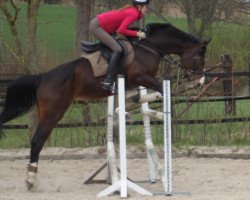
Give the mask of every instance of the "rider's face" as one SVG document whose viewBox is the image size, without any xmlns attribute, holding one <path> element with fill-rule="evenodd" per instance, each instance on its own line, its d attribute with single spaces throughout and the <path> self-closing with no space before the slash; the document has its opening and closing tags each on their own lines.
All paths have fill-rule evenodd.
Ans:
<svg viewBox="0 0 250 200">
<path fill-rule="evenodd" d="M 145 6 L 142 6 L 142 10 L 141 11 L 143 15 L 146 15 L 148 9 L 147 5 L 143 5 Z"/>
<path fill-rule="evenodd" d="M 144 6 L 141 6 L 140 10 L 143 15 L 146 15 L 148 7 L 147 9 L 147 5 L 142 5 Z"/>
</svg>

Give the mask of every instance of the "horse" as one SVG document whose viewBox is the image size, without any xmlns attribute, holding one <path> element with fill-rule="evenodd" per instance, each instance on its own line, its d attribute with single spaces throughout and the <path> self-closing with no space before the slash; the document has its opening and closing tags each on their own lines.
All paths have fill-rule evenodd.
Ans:
<svg viewBox="0 0 250 200">
<path fill-rule="evenodd" d="M 45 143 L 52 131 L 69 107 L 73 100 L 77 99 L 88 100 L 100 99 L 112 95 L 109 91 L 102 89 L 101 81 L 103 81 L 105 76 L 95 77 L 90 63 L 88 59 L 81 57 L 78 59 L 62 64 L 47 72 L 35 75 L 27 75 L 21 76 L 12 82 L 7 88 L 4 107 L 0 115 L 0 126 L 22 114 L 28 112 L 32 106 L 36 105 L 38 110 L 39 123 L 36 131 L 31 141 L 30 162 L 27 168 L 27 175 L 26 184 L 30 190 L 34 185 L 34 178 L 37 174 L 39 155 Z M 153 23 L 145 26 L 144 30 L 147 37 L 132 43 L 135 56 L 132 62 L 123 69 L 128 87 L 135 87 L 142 86 L 162 93 L 162 85 L 155 77 L 159 68 L 159 64 L 164 55 L 175 54 L 180 57 L 181 68 L 201 77 L 203 74 L 205 63 L 205 58 L 206 48 L 209 41 L 204 41 L 181 30 L 168 23 Z"/>
</svg>

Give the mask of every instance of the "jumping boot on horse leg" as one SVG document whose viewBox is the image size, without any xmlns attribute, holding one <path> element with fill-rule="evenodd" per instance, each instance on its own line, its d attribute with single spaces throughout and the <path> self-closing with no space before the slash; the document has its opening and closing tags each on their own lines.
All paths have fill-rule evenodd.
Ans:
<svg viewBox="0 0 250 200">
<path fill-rule="evenodd" d="M 113 95 L 115 92 L 115 88 L 116 72 L 117 68 L 120 63 L 121 58 L 122 54 L 122 52 L 113 52 L 112 56 L 111 57 L 107 71 L 107 74 L 105 79 L 104 82 L 101 82 L 102 86 L 103 89 L 106 90 L 110 91 Z"/>
<path fill-rule="evenodd" d="M 30 190 L 37 184 L 37 175 L 38 165 L 35 161 L 35 163 L 32 163 L 28 164 L 27 169 L 27 177 L 25 181 L 29 191 Z"/>
</svg>

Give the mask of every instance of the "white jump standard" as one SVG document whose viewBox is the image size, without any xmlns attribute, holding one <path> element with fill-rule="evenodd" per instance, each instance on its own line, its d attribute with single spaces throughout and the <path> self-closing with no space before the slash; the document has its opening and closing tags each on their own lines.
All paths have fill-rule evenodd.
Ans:
<svg viewBox="0 0 250 200">
<path fill-rule="evenodd" d="M 156 182 L 156 176 L 155 172 L 157 171 L 163 185 L 165 195 L 172 195 L 172 163 L 171 128 L 171 98 L 170 81 L 164 79 L 163 84 L 163 97 L 159 92 L 147 94 L 147 89 L 140 86 L 140 101 L 142 104 L 141 109 L 143 116 L 144 128 L 145 138 L 145 142 L 147 149 L 147 154 L 149 166 L 149 174 L 151 183 Z M 164 162 L 163 166 L 160 162 L 154 146 L 152 140 L 151 128 L 150 123 L 150 118 L 153 117 L 163 121 L 164 137 Z M 159 99 L 163 99 L 163 112 L 156 111 L 149 108 L 148 102 L 151 102 Z"/>
<path fill-rule="evenodd" d="M 159 93 L 147 94 L 147 90 L 140 86 L 140 92 L 142 107 L 142 111 L 144 124 L 145 140 L 147 151 L 150 179 L 151 182 L 156 182 L 156 168 L 163 185 L 165 195 L 172 195 L 172 167 L 171 134 L 171 104 L 170 81 L 163 81 L 163 96 Z M 108 117 L 107 140 L 108 144 L 107 145 L 108 149 L 107 153 L 109 170 L 109 176 L 110 176 L 112 185 L 101 192 L 96 196 L 100 197 L 104 197 L 114 193 L 116 191 L 120 191 L 121 197 L 127 197 L 128 189 L 129 188 L 143 195 L 154 195 L 150 192 L 132 182 L 127 179 L 126 140 L 126 124 L 125 117 L 126 113 L 125 108 L 125 85 L 123 76 L 119 76 L 118 81 L 118 91 L 119 107 L 118 111 L 119 119 L 120 155 L 120 179 L 118 176 L 116 168 L 113 138 L 113 128 L 114 106 L 114 96 L 108 98 Z M 163 121 L 164 137 L 164 162 L 162 165 L 160 162 L 152 141 L 150 122 L 150 117 L 154 117 Z M 156 111 L 149 108 L 148 102 L 163 98 L 163 112 Z"/>
<path fill-rule="evenodd" d="M 97 197 L 103 197 L 113 193 L 118 190 L 120 190 L 120 196 L 124 198 L 125 197 L 127 197 L 127 192 L 128 188 L 129 188 L 143 195 L 148 195 L 152 196 L 153 194 L 150 192 L 132 182 L 127 179 L 127 173 L 126 142 L 126 131 L 125 110 L 125 84 L 123 76 L 119 76 L 118 79 L 118 87 L 119 107 L 119 130 L 120 150 L 120 180 L 116 182 L 98 194 Z"/>
</svg>

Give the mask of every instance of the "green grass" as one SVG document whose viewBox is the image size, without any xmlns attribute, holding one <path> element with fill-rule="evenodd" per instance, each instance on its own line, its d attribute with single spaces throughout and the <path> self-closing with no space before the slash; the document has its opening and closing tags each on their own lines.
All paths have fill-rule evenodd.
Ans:
<svg viewBox="0 0 250 200">
<path fill-rule="evenodd" d="M 75 7 L 59 5 L 50 5 L 42 4 L 39 10 L 38 17 L 38 44 L 40 63 L 41 66 L 46 66 L 45 70 L 52 68 L 61 63 L 71 60 L 74 56 L 76 28 L 75 29 L 76 17 L 76 11 Z M 185 125 L 173 126 L 173 137 L 177 146 L 185 144 L 190 145 L 216 144 L 225 145 L 250 145 L 249 127 L 249 123 L 244 123 L 207 124 L 199 125 Z M 231 54 L 233 58 L 235 70 L 248 70 L 248 64 L 250 56 L 250 30 L 249 26 L 244 26 L 219 22 L 213 24 L 209 34 L 213 38 L 208 47 L 207 60 L 208 65 L 218 63 L 220 55 L 227 54 Z M 106 130 L 106 126 L 101 127 L 93 127 L 67 128 L 55 129 L 52 134 L 46 145 L 48 146 L 83 147 L 104 144 Z M 194 104 L 188 112 L 179 119 L 219 119 L 227 117 L 224 113 L 224 102 L 214 102 L 212 103 L 202 103 Z M 0 148 L 19 148 L 29 146 L 29 137 L 26 130 L 6 130 L 6 138 L 0 141 Z M 84 120 L 82 113 L 83 106 L 79 104 L 74 104 L 69 109 L 60 123 L 68 123 L 80 122 Z M 19 4 L 21 11 L 17 23 L 18 31 L 23 43 L 26 44 L 26 33 L 27 29 L 26 12 L 26 4 Z M 128 126 L 128 143 L 144 143 L 143 126 Z M 106 103 L 99 105 L 91 105 L 90 114 L 91 121 L 94 121 L 106 116 Z M 250 110 L 249 101 L 237 101 L 237 115 L 234 117 L 244 117 L 249 116 Z M 152 126 L 153 139 L 155 144 L 162 144 L 163 139 L 162 132 L 162 126 Z M 1 18 L 0 24 L 0 28 L 8 42 L 12 44 L 12 39 L 7 21 Z M 185 19 L 177 18 L 167 18 L 168 21 L 186 32 L 187 24 Z M 9 124 L 28 124 L 28 119 L 27 114 L 10 122 Z M 163 22 L 158 18 L 150 14 L 146 19 L 146 23 L 155 22 Z M 179 112 L 186 106 L 184 104 L 174 106 L 175 112 Z M 2 48 L 0 44 L 0 62 L 5 62 Z M 134 120 L 141 120 L 141 115 L 135 115 Z M 0 10 L 0 16 L 4 15 Z"/>
<path fill-rule="evenodd" d="M 196 125 L 173 125 L 173 136 L 174 144 L 177 145 L 250 145 L 250 129 L 249 122 L 240 122 L 240 123 L 194 124 Z M 83 147 L 101 145 L 105 144 L 106 128 L 105 122 L 103 126 L 97 127 L 60 128 L 54 129 L 50 138 L 45 146 Z M 224 112 L 224 102 L 197 103 L 192 106 L 188 112 L 181 116 L 178 120 L 203 119 L 220 119 L 228 117 L 245 117 L 249 116 L 250 110 L 249 103 L 246 99 L 245 101 L 238 101 L 236 104 L 237 116 L 227 116 Z M 6 130 L 6 138 L 0 141 L 0 148 L 14 148 L 29 147 L 29 138 L 27 130 Z M 82 112 L 84 107 L 80 104 L 73 104 L 65 114 L 63 118 L 59 123 L 76 123 L 85 121 Z M 143 126 L 128 125 L 127 128 L 127 133 L 128 143 L 133 144 L 144 143 L 144 135 Z M 105 117 L 106 117 L 106 103 L 102 103 L 98 104 L 90 104 L 89 111 L 90 109 L 89 116 L 92 121 L 96 121 Z M 163 127 L 160 125 L 151 125 L 154 144 L 159 145 L 163 143 Z M 28 124 L 28 118 L 26 114 L 8 123 L 9 124 Z M 174 112 L 180 112 L 185 106 L 185 104 L 174 105 Z M 132 117 L 134 121 L 142 120 L 142 114 L 133 114 Z M 150 107 L 157 105 L 151 102 Z M 162 107 L 157 110 L 161 111 Z"/>
</svg>

